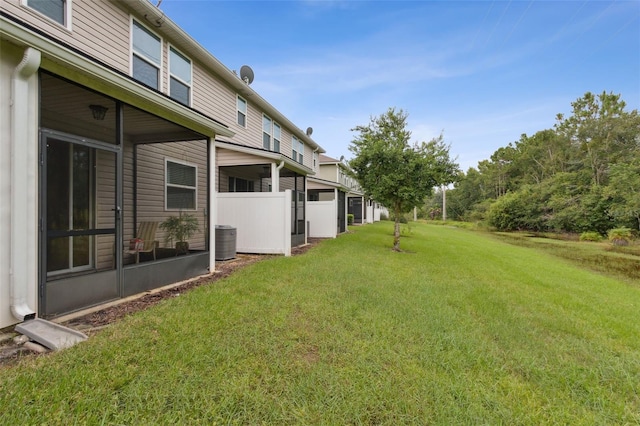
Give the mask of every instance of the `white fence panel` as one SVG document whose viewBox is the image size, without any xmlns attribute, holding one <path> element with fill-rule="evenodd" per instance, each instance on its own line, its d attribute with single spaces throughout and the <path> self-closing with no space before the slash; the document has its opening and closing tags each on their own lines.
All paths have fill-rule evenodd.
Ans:
<svg viewBox="0 0 640 426">
<path fill-rule="evenodd" d="M 291 190 L 285 192 L 265 193 L 217 193 L 217 225 L 229 225 L 236 228 L 236 251 L 243 253 L 278 254 L 291 255 Z"/>
<path fill-rule="evenodd" d="M 374 207 L 370 205 L 367 205 L 366 208 L 366 223 L 373 223 L 374 221 Z"/>
<path fill-rule="evenodd" d="M 335 199 L 331 201 L 307 201 L 307 219 L 309 223 L 309 237 L 316 238 L 335 238 L 337 235 L 337 202 Z"/>
</svg>

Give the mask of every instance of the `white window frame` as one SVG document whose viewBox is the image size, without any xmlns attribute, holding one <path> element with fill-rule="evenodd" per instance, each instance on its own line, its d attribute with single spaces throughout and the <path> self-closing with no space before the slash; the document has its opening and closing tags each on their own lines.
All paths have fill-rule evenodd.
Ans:
<svg viewBox="0 0 640 426">
<path fill-rule="evenodd" d="M 317 170 L 318 166 L 318 161 L 319 157 L 317 152 L 313 152 L 313 170 Z"/>
<path fill-rule="evenodd" d="M 299 140 L 299 147 L 298 158 L 299 156 L 298 162 L 301 164 L 303 164 L 304 156 L 305 145 L 303 141 L 301 140 Z"/>
<path fill-rule="evenodd" d="M 164 178 L 164 205 L 165 211 L 197 211 L 198 207 L 198 166 L 191 163 L 167 157 L 165 157 Z M 168 164 L 170 162 L 193 168 L 195 172 L 195 186 L 182 185 L 169 183 L 168 180 Z M 169 187 L 185 189 L 193 189 L 194 193 L 194 209 L 184 208 L 180 208 L 170 207 L 167 205 L 168 201 L 168 189 Z"/>
<path fill-rule="evenodd" d="M 299 141 L 297 137 L 293 135 L 292 136 L 292 159 L 297 162 L 298 154 L 298 147 Z"/>
<path fill-rule="evenodd" d="M 273 139 L 273 125 L 274 121 L 270 117 L 265 114 L 263 114 L 262 123 L 262 136 L 263 148 L 269 150 L 270 152 L 271 148 Z M 269 137 L 269 138 L 268 148 L 265 143 L 265 135 Z M 265 120 L 269 120 L 269 124 L 268 129 L 265 129 Z"/>
<path fill-rule="evenodd" d="M 181 101 L 171 96 L 171 82 L 172 78 L 183 84 L 188 87 L 188 101 L 187 106 L 192 106 L 193 82 L 193 61 L 186 55 L 181 51 L 174 46 L 169 45 L 168 66 L 169 72 L 169 88 L 168 93 L 171 98 L 181 103 Z M 173 73 L 171 67 L 171 55 L 172 51 L 173 51 L 184 59 L 189 63 L 189 82 L 184 81 L 183 79 Z"/>
<path fill-rule="evenodd" d="M 304 143 L 299 139 L 295 136 L 292 136 L 292 159 L 297 162 L 301 164 L 303 164 L 304 154 Z"/>
<path fill-rule="evenodd" d="M 248 102 L 244 98 L 239 95 L 237 95 L 236 104 L 236 123 L 240 126 L 244 128 L 247 128 L 248 115 Z M 239 114 L 242 114 L 244 118 L 244 124 L 240 124 L 239 119 L 238 121 Z M 244 105 L 244 111 L 242 111 L 239 107 L 241 101 Z"/>
<path fill-rule="evenodd" d="M 273 133 L 272 137 L 273 145 L 273 151 L 278 153 L 281 152 L 281 143 L 282 129 L 280 125 L 274 121 L 272 123 Z"/>
<path fill-rule="evenodd" d="M 30 0 L 21 0 L 21 4 L 38 15 L 43 17 L 55 24 L 63 27 L 70 31 L 72 30 L 72 4 L 73 0 L 62 0 L 64 9 L 63 14 L 63 22 L 61 23 L 42 12 L 38 10 L 31 5 L 29 5 Z"/>
<path fill-rule="evenodd" d="M 164 50 L 163 52 L 164 43 L 162 37 L 138 20 L 132 17 L 131 16 L 130 23 L 130 75 L 137 81 L 143 84 L 147 84 L 139 80 L 134 77 L 134 56 L 135 56 L 152 66 L 156 67 L 158 71 L 158 87 L 154 89 L 160 91 L 163 86 L 163 71 L 162 73 Z M 143 54 L 135 51 L 134 46 L 134 26 L 136 24 L 157 38 L 160 45 L 160 54 L 159 63 L 155 63 L 152 59 L 147 57 Z"/>
</svg>

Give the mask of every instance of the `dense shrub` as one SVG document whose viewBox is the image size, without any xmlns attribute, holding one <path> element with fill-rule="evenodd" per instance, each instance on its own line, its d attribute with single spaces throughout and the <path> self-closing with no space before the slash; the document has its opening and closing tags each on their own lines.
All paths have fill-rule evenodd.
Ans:
<svg viewBox="0 0 640 426">
<path fill-rule="evenodd" d="M 352 225 L 354 222 L 354 215 L 352 214 L 347 214 L 347 221 L 348 225 Z"/>
<path fill-rule="evenodd" d="M 608 231 L 608 238 L 614 245 L 625 246 L 629 244 L 629 242 L 633 240 L 633 234 L 631 228 L 616 228 Z"/>
<path fill-rule="evenodd" d="M 597 232 L 589 231 L 588 232 L 584 232 L 579 236 L 580 241 L 586 241 L 597 242 L 602 241 L 603 238 L 601 234 Z"/>
<path fill-rule="evenodd" d="M 488 224 L 501 231 L 529 230 L 534 231 L 546 231 L 543 215 L 540 209 L 540 204 L 536 202 L 534 192 L 530 186 L 525 186 L 521 190 L 509 193 L 497 199 L 490 207 L 487 216 Z"/>
</svg>

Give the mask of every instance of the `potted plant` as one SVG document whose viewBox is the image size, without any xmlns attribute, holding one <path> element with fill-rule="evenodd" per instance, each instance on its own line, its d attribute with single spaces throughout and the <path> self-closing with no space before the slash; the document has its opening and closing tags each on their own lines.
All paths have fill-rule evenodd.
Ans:
<svg viewBox="0 0 640 426">
<path fill-rule="evenodd" d="M 195 232 L 199 231 L 199 225 L 196 216 L 189 214 L 183 214 L 182 212 L 177 216 L 171 216 L 159 225 L 166 233 L 165 240 L 170 247 L 175 239 L 176 254 L 184 254 L 188 253 L 189 246 L 187 241 Z"/>
</svg>

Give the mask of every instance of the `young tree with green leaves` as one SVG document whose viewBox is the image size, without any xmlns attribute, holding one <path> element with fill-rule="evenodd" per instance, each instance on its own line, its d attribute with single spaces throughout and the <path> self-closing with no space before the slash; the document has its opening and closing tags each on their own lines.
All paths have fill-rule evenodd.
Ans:
<svg viewBox="0 0 640 426">
<path fill-rule="evenodd" d="M 395 219 L 393 250 L 400 251 L 400 218 L 402 214 L 410 212 L 414 207 L 422 204 L 434 187 L 453 183 L 460 171 L 458 165 L 449 157 L 449 146 L 445 144 L 442 134 L 429 142 L 410 143 L 411 133 L 407 128 L 407 114 L 401 109 L 390 108 L 387 112 L 377 117 L 372 117 L 368 125 L 357 126 L 352 131 L 358 132 L 348 148 L 355 156 L 349 163 L 354 174 L 366 194 L 392 211 Z"/>
</svg>

